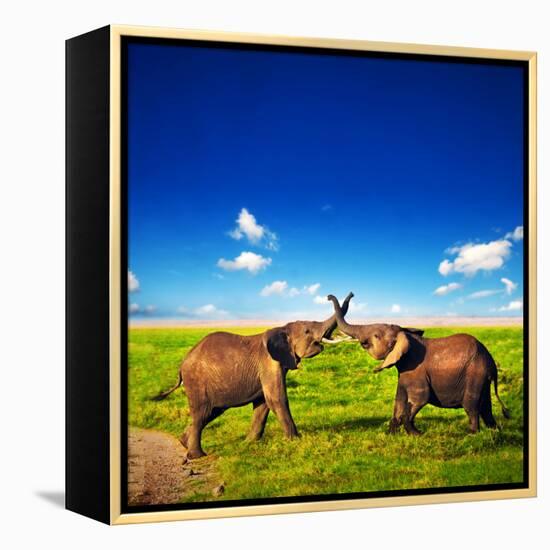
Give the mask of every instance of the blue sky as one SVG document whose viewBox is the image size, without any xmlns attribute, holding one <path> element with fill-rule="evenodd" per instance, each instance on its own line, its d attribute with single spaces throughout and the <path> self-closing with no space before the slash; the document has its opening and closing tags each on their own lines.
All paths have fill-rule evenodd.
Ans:
<svg viewBox="0 0 550 550">
<path fill-rule="evenodd" d="M 322 318 L 331 311 L 325 300 L 327 292 L 342 296 L 351 290 L 355 293 L 353 316 L 522 315 L 523 208 L 523 91 L 520 67 L 401 60 L 130 43 L 128 54 L 128 160 L 130 307 L 132 316 L 195 319 L 271 319 Z"/>
</svg>

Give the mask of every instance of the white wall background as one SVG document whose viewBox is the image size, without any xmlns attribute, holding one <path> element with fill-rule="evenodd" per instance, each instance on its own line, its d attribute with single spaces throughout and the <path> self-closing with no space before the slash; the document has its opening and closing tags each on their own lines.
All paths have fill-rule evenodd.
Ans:
<svg viewBox="0 0 550 550">
<path fill-rule="evenodd" d="M 550 206 L 547 188 L 550 121 L 548 112 L 550 36 L 544 1 L 517 0 L 399 1 L 202 0 L 40 1 L 3 2 L 0 7 L 2 76 L 0 107 L 1 156 L 0 167 L 0 254 L 1 402 L 0 506 L 3 510 L 1 536 L 7 549 L 37 545 L 65 547 L 192 548 L 302 547 L 313 548 L 353 547 L 388 548 L 489 548 L 547 547 L 549 523 L 548 433 L 547 362 L 549 320 L 543 306 L 548 302 L 549 259 L 548 250 L 549 216 L 544 214 Z M 539 465 L 539 499 L 415 507 L 120 527 L 111 529 L 63 510 L 60 504 L 64 481 L 64 39 L 110 23 L 151 25 L 265 33 L 532 50 L 539 51 L 539 309 Z"/>
</svg>

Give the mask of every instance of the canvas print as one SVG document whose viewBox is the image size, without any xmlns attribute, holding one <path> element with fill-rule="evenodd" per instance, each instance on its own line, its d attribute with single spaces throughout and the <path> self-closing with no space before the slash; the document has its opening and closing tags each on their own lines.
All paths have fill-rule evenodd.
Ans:
<svg viewBox="0 0 550 550">
<path fill-rule="evenodd" d="M 127 342 L 124 386 L 123 499 L 128 510 L 168 509 L 500 489 L 527 486 L 526 284 L 526 67 L 519 62 L 483 60 L 136 38 L 125 42 L 123 61 L 124 190 L 127 234 Z"/>
</svg>

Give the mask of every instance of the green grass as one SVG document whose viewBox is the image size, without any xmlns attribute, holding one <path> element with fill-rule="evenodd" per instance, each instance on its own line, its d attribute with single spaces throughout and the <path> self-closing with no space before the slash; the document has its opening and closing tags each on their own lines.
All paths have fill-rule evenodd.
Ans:
<svg viewBox="0 0 550 550">
<path fill-rule="evenodd" d="M 486 345 L 499 365 L 499 393 L 513 416 L 509 421 L 504 419 L 492 390 L 493 408 L 497 422 L 503 426 L 502 431 L 492 431 L 483 427 L 477 435 L 469 435 L 467 418 L 463 410 L 449 410 L 426 406 L 418 415 L 416 424 L 425 434 L 421 437 L 387 434 L 387 427 L 392 411 L 397 378 L 395 368 L 373 375 L 374 362 L 355 342 L 326 347 L 319 356 L 302 362 L 299 370 L 290 372 L 287 378 L 291 411 L 302 437 L 291 441 L 285 440 L 276 417 L 271 414 L 262 441 L 251 443 L 244 440 L 251 420 L 252 406 L 229 410 L 203 431 L 203 449 L 218 457 L 217 467 L 226 485 L 223 499 L 237 499 L 472 485 L 521 482 L 523 462 L 523 377 L 522 328 L 436 328 L 425 331 L 428 337 L 444 336 L 456 332 L 469 332 Z M 193 345 L 214 329 L 131 329 L 129 337 L 129 425 L 164 431 L 179 437 L 189 422 L 186 395 L 180 389 L 162 402 L 152 402 L 150 398 L 175 383 L 180 362 Z M 231 333 L 250 334 L 261 332 L 259 328 L 230 328 Z M 194 495 L 193 500 L 212 499 L 211 495 Z"/>
</svg>

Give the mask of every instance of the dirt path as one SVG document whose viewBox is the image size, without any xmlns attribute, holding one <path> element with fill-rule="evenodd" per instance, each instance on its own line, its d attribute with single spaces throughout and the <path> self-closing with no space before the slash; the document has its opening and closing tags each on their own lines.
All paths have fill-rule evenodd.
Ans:
<svg viewBox="0 0 550 550">
<path fill-rule="evenodd" d="M 223 484 L 215 468 L 215 457 L 208 456 L 191 462 L 187 461 L 185 449 L 176 438 L 162 432 L 130 428 L 128 439 L 128 497 L 130 505 L 169 504 L 176 503 L 186 500 L 197 494 L 205 494 L 205 501 L 223 494 Z"/>
</svg>

